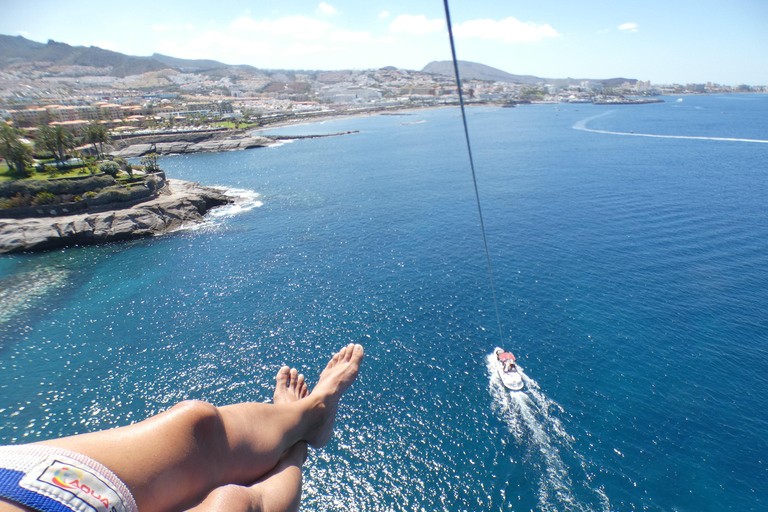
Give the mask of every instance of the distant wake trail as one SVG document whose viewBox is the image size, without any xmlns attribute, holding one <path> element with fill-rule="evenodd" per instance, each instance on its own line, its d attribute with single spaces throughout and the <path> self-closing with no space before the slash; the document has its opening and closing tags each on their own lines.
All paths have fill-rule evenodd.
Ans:
<svg viewBox="0 0 768 512">
<path fill-rule="evenodd" d="M 579 512 L 610 511 L 610 504 L 602 488 L 594 488 L 588 476 L 591 464 L 573 446 L 574 439 L 568 434 L 557 416 L 564 412 L 563 408 L 544 394 L 536 382 L 525 374 L 522 368 L 518 367 L 525 383 L 525 391 L 509 391 L 503 385 L 495 369 L 494 357 L 493 353 L 486 359 L 490 380 L 489 392 L 493 398 L 492 408 L 506 425 L 509 432 L 514 436 L 516 443 L 523 451 L 523 461 L 538 477 L 538 498 L 540 511 L 549 512 Z"/>
<path fill-rule="evenodd" d="M 621 132 L 601 130 L 587 128 L 587 123 L 595 119 L 609 115 L 611 111 L 596 115 L 577 122 L 571 127 L 574 129 L 588 132 L 615 135 L 673 139 L 704 140 L 757 143 L 761 143 L 768 144 L 768 140 L 757 139 L 739 138 L 713 137 L 696 136 L 674 135 L 665 135 L 649 134 L 629 132 Z"/>
</svg>

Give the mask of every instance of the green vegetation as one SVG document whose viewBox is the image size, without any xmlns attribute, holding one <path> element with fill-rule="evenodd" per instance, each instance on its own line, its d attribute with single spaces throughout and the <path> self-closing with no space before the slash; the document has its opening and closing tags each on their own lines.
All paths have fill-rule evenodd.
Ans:
<svg viewBox="0 0 768 512">
<path fill-rule="evenodd" d="M 5 161 L 0 167 L 0 209 L 58 205 L 64 205 L 65 211 L 82 211 L 88 207 L 145 200 L 153 195 L 162 181 L 155 177 L 134 177 L 134 170 L 142 167 L 132 165 L 122 158 L 104 159 L 103 144 L 110 141 L 106 127 L 94 123 L 85 128 L 82 140 L 78 141 L 73 134 L 59 125 L 54 126 L 42 125 L 38 127 L 34 145 L 25 139 L 25 133 L 3 122 L 0 126 L 0 157 Z M 142 158 L 143 167 L 149 174 L 159 172 L 158 155 L 153 153 Z M 91 143 L 99 159 L 82 155 L 73 151 L 78 143 Z"/>
<path fill-rule="evenodd" d="M 530 101 L 535 100 L 542 99 L 546 94 L 546 90 L 540 87 L 534 86 L 526 88 L 522 91 L 521 95 L 522 99 Z"/>
<path fill-rule="evenodd" d="M 108 143 L 111 139 L 106 126 L 96 123 L 89 123 L 83 130 L 83 142 L 92 144 L 97 155 L 104 159 L 103 147 L 103 143 Z M 97 147 L 97 143 L 100 145 Z"/>
<path fill-rule="evenodd" d="M 52 127 L 45 125 L 40 125 L 38 131 L 35 146 L 36 150 L 38 149 L 46 150 L 53 154 L 55 159 L 57 168 L 60 168 L 62 164 L 66 159 L 70 150 L 74 149 L 76 146 L 75 138 L 73 134 L 59 125 Z"/>
<path fill-rule="evenodd" d="M 113 161 L 105 161 L 99 165 L 99 170 L 104 173 L 113 177 L 116 177 L 121 170 L 119 164 Z"/>
<path fill-rule="evenodd" d="M 19 180 L 0 182 L 0 209 L 50 205 L 70 205 L 84 202 L 75 208 L 80 210 L 93 206 L 149 199 L 162 182 L 155 177 L 149 177 L 116 179 L 107 175 L 103 175 L 76 179 L 38 180 Z"/>
<path fill-rule="evenodd" d="M 27 167 L 33 163 L 32 152 L 29 144 L 22 140 L 20 132 L 6 123 L 0 124 L 0 157 L 6 160 L 11 172 L 15 177 L 20 178 L 26 177 L 28 173 Z"/>
<path fill-rule="evenodd" d="M 246 123 L 242 122 L 223 121 L 221 122 L 212 123 L 216 126 L 224 127 L 230 129 L 246 129 L 253 128 L 262 126 L 260 121 Z"/>
<path fill-rule="evenodd" d="M 85 127 L 82 139 L 78 140 L 73 133 L 59 125 L 54 126 L 40 125 L 35 136 L 34 145 L 27 140 L 25 132 L 5 123 L 0 123 L 0 159 L 4 159 L 0 166 L 0 182 L 20 179 L 43 180 L 54 178 L 67 178 L 100 173 L 98 162 L 73 150 L 78 144 L 91 143 L 98 158 L 104 159 L 103 144 L 111 140 L 107 128 L 103 125 L 94 122 Z M 123 159 L 116 159 L 117 164 L 110 162 L 107 166 L 108 172 L 116 175 L 122 170 L 132 177 L 134 169 Z"/>
<path fill-rule="evenodd" d="M 141 162 L 145 169 L 147 173 L 153 173 L 158 172 L 161 170 L 158 163 L 158 157 L 157 153 L 150 153 L 142 157 Z"/>
<path fill-rule="evenodd" d="M 36 194 L 34 200 L 34 205 L 43 205 L 52 204 L 56 201 L 56 196 L 49 192 L 45 191 L 41 191 Z"/>
<path fill-rule="evenodd" d="M 27 175 L 23 177 L 23 181 L 32 181 L 49 180 L 53 178 L 74 178 L 83 176 L 89 174 L 89 169 L 86 167 L 81 167 L 65 169 L 60 172 L 54 168 L 46 165 L 46 169 L 42 171 L 32 167 L 27 167 Z M 11 181 L 16 181 L 20 179 L 16 174 L 6 168 L 5 172 L 0 165 L 0 183 Z M 94 174 L 99 173 L 97 168 Z"/>
</svg>

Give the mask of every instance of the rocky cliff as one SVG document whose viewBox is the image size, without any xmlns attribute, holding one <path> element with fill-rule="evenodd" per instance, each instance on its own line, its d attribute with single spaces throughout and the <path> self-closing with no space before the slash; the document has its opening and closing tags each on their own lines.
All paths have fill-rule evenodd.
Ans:
<svg viewBox="0 0 768 512">
<path fill-rule="evenodd" d="M 204 214 L 213 207 L 233 202 L 217 190 L 194 183 L 177 180 L 169 180 L 170 193 L 126 209 L 48 218 L 10 219 L 0 219 L 0 253 L 44 251 L 68 246 L 89 245 L 161 234 L 189 224 L 202 223 Z"/>
</svg>

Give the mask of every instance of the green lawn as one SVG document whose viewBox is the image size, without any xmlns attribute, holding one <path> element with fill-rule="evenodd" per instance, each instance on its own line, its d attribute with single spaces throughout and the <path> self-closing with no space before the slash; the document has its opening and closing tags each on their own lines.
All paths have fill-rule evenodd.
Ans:
<svg viewBox="0 0 768 512">
<path fill-rule="evenodd" d="M 42 180 L 62 178 L 79 177 L 91 175 L 85 166 L 80 168 L 71 169 L 67 172 L 53 177 L 48 173 L 39 173 L 35 170 L 30 177 L 24 179 L 37 180 Z M 7 166 L 3 164 L 0 164 L 0 181 L 10 181 L 16 179 L 8 170 Z"/>
<path fill-rule="evenodd" d="M 252 122 L 250 123 L 239 123 L 239 129 L 247 129 L 261 126 L 258 122 Z M 218 126 L 224 127 L 230 129 L 235 129 L 235 123 L 230 121 L 222 122 L 213 123 Z"/>
</svg>

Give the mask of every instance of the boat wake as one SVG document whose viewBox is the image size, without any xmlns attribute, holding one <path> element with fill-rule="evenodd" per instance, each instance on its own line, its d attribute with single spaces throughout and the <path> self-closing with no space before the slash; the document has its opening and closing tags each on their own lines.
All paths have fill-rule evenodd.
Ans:
<svg viewBox="0 0 768 512">
<path fill-rule="evenodd" d="M 591 480 L 591 463 L 574 449 L 574 438 L 568 434 L 558 416 L 565 412 L 563 408 L 544 394 L 535 380 L 526 375 L 523 369 L 518 364 L 518 370 L 522 375 L 525 385 L 524 391 L 510 391 L 504 387 L 495 368 L 494 354 L 487 356 L 487 368 L 490 380 L 489 391 L 493 399 L 492 408 L 505 424 L 508 430 L 513 435 L 516 445 L 523 451 L 522 460 L 526 467 L 526 472 L 532 471 L 538 480 L 537 494 L 540 510 L 547 512 L 564 511 L 598 511 L 608 512 L 610 508 L 609 501 L 602 488 L 593 488 Z"/>
<path fill-rule="evenodd" d="M 663 135 L 628 132 L 621 132 L 592 129 L 586 126 L 591 121 L 598 118 L 610 115 L 611 111 L 596 115 L 579 121 L 572 126 L 573 129 L 588 132 L 615 135 L 643 137 L 670 139 L 705 140 L 737 142 L 760 143 L 768 143 L 768 140 L 757 139 L 739 138 L 713 137 L 676 135 Z"/>
</svg>

